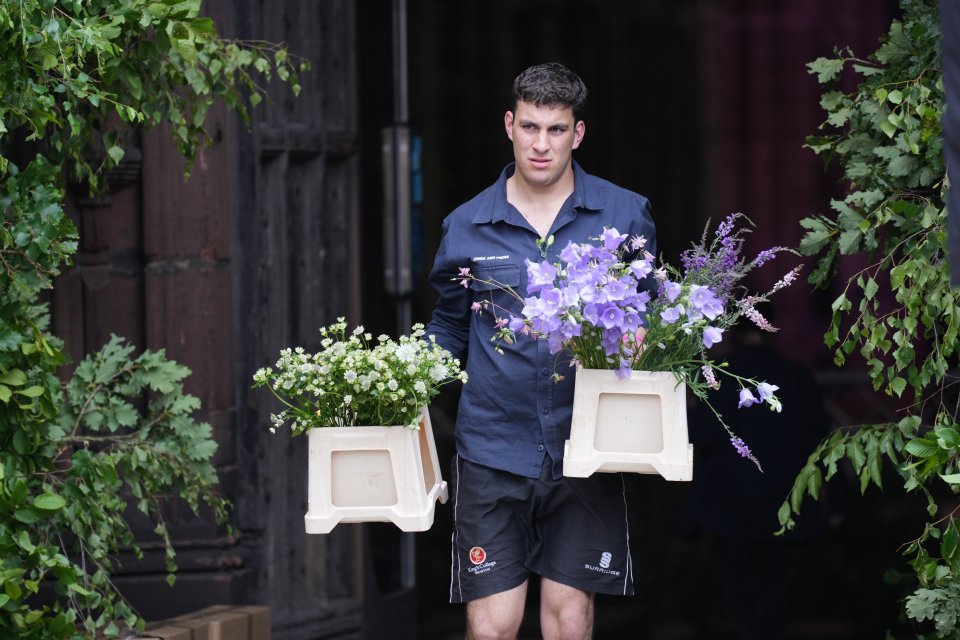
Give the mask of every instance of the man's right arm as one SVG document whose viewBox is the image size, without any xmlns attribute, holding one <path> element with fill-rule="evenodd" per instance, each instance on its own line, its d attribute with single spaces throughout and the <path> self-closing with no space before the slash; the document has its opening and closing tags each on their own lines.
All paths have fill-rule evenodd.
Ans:
<svg viewBox="0 0 960 640">
<path fill-rule="evenodd" d="M 438 298 L 431 319 L 426 328 L 426 334 L 435 336 L 436 342 L 449 351 L 457 358 L 464 362 L 467 350 L 471 313 L 470 309 L 471 299 L 470 289 L 463 286 L 458 278 L 459 269 L 466 264 L 453 264 L 456 260 L 455 256 L 461 254 L 451 246 L 450 219 L 444 221 L 443 232 L 429 280 L 438 293 Z"/>
</svg>

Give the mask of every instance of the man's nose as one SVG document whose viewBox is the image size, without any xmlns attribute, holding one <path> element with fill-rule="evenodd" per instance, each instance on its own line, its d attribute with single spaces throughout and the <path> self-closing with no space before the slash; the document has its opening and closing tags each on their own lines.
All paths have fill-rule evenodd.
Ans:
<svg viewBox="0 0 960 640">
<path fill-rule="evenodd" d="M 545 151 L 549 150 L 548 132 L 541 130 L 536 136 L 534 142 L 534 149 L 538 151 Z"/>
</svg>

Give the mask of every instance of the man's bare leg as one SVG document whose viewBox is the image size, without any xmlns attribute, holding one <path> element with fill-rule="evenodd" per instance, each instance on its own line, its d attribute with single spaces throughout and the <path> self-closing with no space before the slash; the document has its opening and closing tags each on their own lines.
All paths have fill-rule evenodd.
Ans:
<svg viewBox="0 0 960 640">
<path fill-rule="evenodd" d="M 541 608 L 540 615 L 541 629 L 544 640 L 588 640 L 592 638 L 594 615 L 594 594 L 562 584 L 546 578 L 541 579 Z"/>
</svg>

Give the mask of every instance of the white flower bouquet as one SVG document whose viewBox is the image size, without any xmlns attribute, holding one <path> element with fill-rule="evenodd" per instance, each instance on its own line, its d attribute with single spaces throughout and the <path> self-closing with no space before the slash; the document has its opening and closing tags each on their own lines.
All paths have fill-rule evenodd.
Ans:
<svg viewBox="0 0 960 640">
<path fill-rule="evenodd" d="M 458 380 L 466 383 L 467 375 L 461 369 L 459 361 L 430 338 L 424 340 L 424 325 L 413 325 L 410 334 L 395 340 L 381 334 L 376 340 L 359 325 L 348 334 L 346 320 L 341 317 L 332 325 L 320 329 L 322 350 L 311 355 L 302 347 L 283 349 L 274 367 L 261 368 L 253 376 L 254 388 L 267 387 L 285 407 L 281 412 L 271 415 L 271 432 L 287 423 L 295 436 L 317 427 L 368 426 L 402 425 L 416 430 L 421 411 L 446 383 Z"/>
</svg>

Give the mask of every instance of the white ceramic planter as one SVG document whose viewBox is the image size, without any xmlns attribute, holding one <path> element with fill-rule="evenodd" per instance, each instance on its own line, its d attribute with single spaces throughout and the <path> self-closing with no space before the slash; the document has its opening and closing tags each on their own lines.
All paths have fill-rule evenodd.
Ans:
<svg viewBox="0 0 960 640">
<path fill-rule="evenodd" d="M 404 531 L 424 531 L 432 525 L 436 500 L 445 503 L 448 497 L 447 484 L 441 476 L 429 414 L 425 408 L 421 415 L 419 431 L 399 426 L 371 426 L 316 428 L 309 431 L 308 492 L 308 511 L 304 519 L 307 534 L 327 534 L 339 523 L 376 522 L 391 522 Z"/>
<path fill-rule="evenodd" d="M 564 476 L 587 477 L 596 472 L 628 472 L 660 475 L 667 480 L 688 481 L 692 479 L 693 461 L 693 448 L 688 439 L 686 412 L 685 384 L 679 383 L 671 372 L 633 371 L 629 378 L 619 379 L 613 370 L 577 369 L 570 439 L 565 444 L 563 467 Z"/>
</svg>

